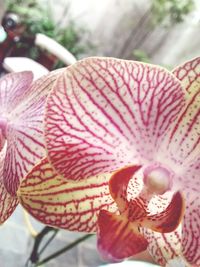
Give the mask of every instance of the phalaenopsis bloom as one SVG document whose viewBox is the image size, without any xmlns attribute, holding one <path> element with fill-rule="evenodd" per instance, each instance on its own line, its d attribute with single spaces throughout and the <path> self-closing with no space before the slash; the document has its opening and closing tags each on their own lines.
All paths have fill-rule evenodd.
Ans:
<svg viewBox="0 0 200 267">
<path fill-rule="evenodd" d="M 45 154 L 43 129 L 44 109 L 47 96 L 52 87 L 58 73 L 56 72 L 49 74 L 48 79 L 44 77 L 33 83 L 33 76 L 31 72 L 21 72 L 17 73 L 7 74 L 0 79 L 0 224 L 4 222 L 12 213 L 18 204 L 18 200 L 16 194 L 20 181 Z"/>
<path fill-rule="evenodd" d="M 200 181 L 199 177 L 200 155 L 200 57 L 188 62 L 170 72 L 161 67 L 142 63 L 111 58 L 90 58 L 81 61 L 63 70 L 56 81 L 47 101 L 45 117 L 45 139 L 47 155 L 40 163 L 33 168 L 22 182 L 18 194 L 21 203 L 32 215 L 44 223 L 49 225 L 74 231 L 97 232 L 99 250 L 103 257 L 115 261 L 129 257 L 147 249 L 157 262 L 161 265 L 166 265 L 168 261 L 181 259 L 186 266 L 200 266 Z"/>
</svg>

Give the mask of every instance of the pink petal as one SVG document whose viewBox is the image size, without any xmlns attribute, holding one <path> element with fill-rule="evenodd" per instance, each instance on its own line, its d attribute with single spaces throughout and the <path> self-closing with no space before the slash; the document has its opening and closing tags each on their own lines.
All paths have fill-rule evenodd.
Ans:
<svg viewBox="0 0 200 267">
<path fill-rule="evenodd" d="M 107 260 L 114 261 L 119 261 L 132 256 L 142 251 L 146 250 L 148 243 L 144 237 L 140 233 L 138 229 L 137 225 L 129 222 L 125 216 L 120 215 L 116 215 L 105 210 L 101 210 L 99 214 L 98 221 L 98 228 L 99 226 L 98 235 L 98 249 L 102 257 Z"/>
<path fill-rule="evenodd" d="M 60 72 L 54 72 L 46 76 L 45 76 L 33 83 L 29 89 L 29 93 L 17 107 L 12 111 L 8 122 L 6 136 L 8 143 L 7 151 L 3 174 L 4 178 L 4 183 L 7 190 L 10 194 L 15 195 L 20 181 L 28 172 L 45 154 L 44 144 L 43 129 L 43 125 L 44 111 L 46 99 L 59 73 Z"/>
<path fill-rule="evenodd" d="M 2 129 L 0 129 L 0 152 L 4 146 L 5 142 L 5 140 L 6 140 Z"/>
<path fill-rule="evenodd" d="M 198 57 L 196 58 L 191 60 L 187 62 L 186 62 L 180 66 L 179 66 L 173 70 L 173 74 L 180 80 L 184 88 L 189 94 L 193 94 L 196 92 L 200 90 L 200 57 Z"/>
<path fill-rule="evenodd" d="M 67 68 L 59 78 L 48 100 L 46 118 L 46 140 L 48 152 L 48 156 L 51 162 L 58 172 L 62 174 L 67 179 L 78 180 L 104 172 L 110 172 L 131 164 L 138 164 L 138 161 L 144 159 L 153 160 L 162 138 L 167 132 L 169 127 L 177 117 L 185 102 L 185 95 L 178 80 L 166 70 L 157 66 L 149 65 L 137 62 L 121 60 L 112 58 L 90 58 L 81 61 Z"/>
<path fill-rule="evenodd" d="M 0 79 L 0 118 L 5 115 L 12 113 L 13 109 L 14 109 L 26 98 L 29 93 L 29 89 L 33 79 L 33 75 L 32 72 L 26 71 L 23 72 L 7 74 Z"/>
<path fill-rule="evenodd" d="M 142 166 L 129 166 L 119 170 L 113 174 L 109 181 L 109 185 L 110 193 L 112 197 L 117 204 L 119 210 L 122 214 L 128 207 L 127 192 L 128 184 L 130 180 L 133 176 L 141 167 Z"/>
<path fill-rule="evenodd" d="M 92 232 L 96 231 L 96 226 L 97 216 L 100 209 L 108 209 L 112 211 L 116 211 L 116 206 L 109 194 L 108 181 L 110 174 L 103 174 L 99 177 L 92 177 L 86 181 L 83 181 L 75 183 L 68 183 L 61 177 L 55 174 L 55 173 L 46 158 L 33 168 L 26 178 L 22 181 L 18 191 L 18 195 L 20 202 L 26 210 L 38 220 L 45 224 L 74 231 L 88 232 Z"/>
<path fill-rule="evenodd" d="M 160 232 L 163 233 L 168 233 L 173 231 L 177 228 L 181 221 L 182 221 L 185 209 L 185 204 L 184 199 L 181 193 L 180 192 L 176 192 L 173 196 L 171 201 L 167 208 L 163 211 L 159 213 L 152 215 L 146 217 L 146 218 L 141 220 L 141 226 L 145 227 L 154 231 Z"/>
<path fill-rule="evenodd" d="M 2 179 L 3 171 L 3 167 L 5 158 L 6 148 L 6 143 L 5 145 L 1 152 L 0 153 L 0 224 L 4 223 L 10 216 L 13 212 L 18 204 L 18 201 L 16 197 L 12 197 L 6 190 L 3 183 Z"/>
</svg>

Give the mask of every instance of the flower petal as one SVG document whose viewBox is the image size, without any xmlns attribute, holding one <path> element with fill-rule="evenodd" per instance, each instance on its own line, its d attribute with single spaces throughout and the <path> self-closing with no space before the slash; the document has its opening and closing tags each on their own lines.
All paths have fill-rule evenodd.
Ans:
<svg viewBox="0 0 200 267">
<path fill-rule="evenodd" d="M 181 193 L 180 192 L 176 192 L 173 196 L 171 201 L 167 208 L 163 211 L 154 215 L 151 215 L 141 220 L 141 226 L 145 227 L 157 232 L 166 233 L 174 231 L 177 228 L 181 221 L 183 217 L 185 209 L 185 202 L 183 197 Z"/>
<path fill-rule="evenodd" d="M 155 156 L 155 154 L 161 140 L 168 130 L 169 127 L 177 117 L 185 102 L 185 94 L 181 87 L 180 82 L 170 73 L 166 70 L 157 66 L 150 65 L 137 62 L 108 58 L 90 58 L 81 61 L 67 68 L 57 81 L 48 99 L 46 118 L 46 140 L 48 152 L 48 156 L 55 169 L 67 179 L 78 180 L 86 178 L 103 172 L 110 172 L 131 164 L 138 164 L 138 161 L 146 159 L 152 160 Z"/>
<path fill-rule="evenodd" d="M 33 79 L 33 75 L 32 72 L 28 71 L 23 71 L 25 72 L 11 73 L 3 76 L 0 80 L 0 117 L 1 117 L 10 113 L 26 98 L 27 94 L 29 94 L 29 89 Z"/>
<path fill-rule="evenodd" d="M 4 146 L 5 142 L 5 140 L 6 140 L 2 129 L 0 129 L 0 152 Z"/>
<path fill-rule="evenodd" d="M 199 191 L 198 193 L 187 189 L 184 190 L 186 191 L 187 203 L 186 210 L 183 223 L 182 236 L 182 252 L 185 257 L 189 263 L 193 266 L 200 266 L 200 202 Z"/>
<path fill-rule="evenodd" d="M 127 192 L 128 184 L 130 180 L 133 176 L 141 167 L 142 166 L 129 166 L 119 170 L 113 174 L 109 181 L 109 185 L 110 193 L 112 197 L 116 203 L 120 212 L 123 213 L 128 207 Z"/>
<path fill-rule="evenodd" d="M 168 147 L 169 156 L 175 164 L 175 168 L 177 171 L 178 166 L 184 163 L 184 167 L 188 165 L 187 162 L 192 160 L 194 158 L 200 153 L 198 149 L 200 142 L 200 130 L 199 126 L 200 122 L 200 57 L 199 57 L 187 62 L 180 66 L 176 68 L 173 72 L 181 82 L 184 89 L 185 88 L 189 94 L 187 103 L 185 107 L 181 113 L 177 122 L 172 128 L 172 130 L 167 142 L 168 144 L 165 143 L 162 149 L 166 151 L 166 147 Z M 182 165 L 178 170 L 184 173 Z M 189 179 L 183 175 L 186 178 L 184 182 Z M 165 160 L 166 162 L 167 155 L 165 155 Z"/>
<path fill-rule="evenodd" d="M 180 80 L 184 88 L 189 94 L 193 94 L 200 90 L 200 57 L 198 57 L 196 58 L 186 62 L 180 66 L 179 66 L 173 70 L 173 74 Z"/>
<path fill-rule="evenodd" d="M 148 250 L 151 255 L 156 262 L 162 266 L 165 266 L 168 261 L 172 259 L 181 255 L 181 224 L 174 232 L 162 234 L 161 233 L 155 232 L 149 229 L 143 229 L 142 232 L 147 240 L 149 244 L 148 246 Z"/>
<path fill-rule="evenodd" d="M 138 229 L 137 225 L 129 222 L 125 216 L 120 215 L 116 215 L 105 210 L 101 210 L 98 217 L 98 249 L 103 258 L 107 260 L 113 261 L 119 261 L 132 256 L 142 251 L 146 250 L 148 243 L 144 237 L 140 233 Z"/>
<path fill-rule="evenodd" d="M 165 162 L 167 157 L 167 151 L 169 156 L 168 157 L 172 159 L 173 163 L 169 164 L 172 166 L 174 165 L 174 172 L 182 174 L 182 184 L 184 187 L 183 183 L 188 181 L 188 177 L 184 176 L 184 171 L 188 164 L 199 155 L 200 135 L 200 90 L 192 95 L 180 116 L 171 133 L 167 141 L 168 144 L 164 143 L 164 145 L 161 149 L 165 150 Z"/>
<path fill-rule="evenodd" d="M 22 103 L 15 108 L 10 115 L 9 120 L 7 127 L 7 131 L 6 136 L 8 143 L 6 157 L 3 174 L 4 178 L 4 183 L 7 190 L 10 194 L 15 195 L 19 184 L 19 180 L 23 178 L 28 172 L 45 154 L 44 144 L 43 127 L 44 111 L 46 99 L 52 87 L 55 80 L 60 72 L 55 72 L 43 77 L 32 84 L 32 85 L 29 89 L 29 94 L 24 98 Z"/>
<path fill-rule="evenodd" d="M 13 197 L 7 192 L 3 183 L 2 174 L 3 176 L 3 167 L 5 158 L 6 150 L 6 142 L 4 146 L 4 147 L 0 152 L 0 224 L 4 223 L 10 216 L 12 214 L 16 207 L 18 203 L 18 201 L 16 197 Z"/>
<path fill-rule="evenodd" d="M 18 195 L 20 202 L 27 211 L 37 219 L 45 224 L 74 231 L 91 232 L 96 231 L 96 227 L 97 215 L 100 209 L 108 209 L 116 212 L 116 206 L 109 194 L 108 181 L 110 174 L 101 175 L 100 177 L 93 177 L 85 181 L 74 183 L 68 183 L 61 177 L 55 174 L 55 173 L 45 157 L 39 164 L 35 166 L 25 179 L 21 183 L 20 187 L 18 191 Z"/>
</svg>

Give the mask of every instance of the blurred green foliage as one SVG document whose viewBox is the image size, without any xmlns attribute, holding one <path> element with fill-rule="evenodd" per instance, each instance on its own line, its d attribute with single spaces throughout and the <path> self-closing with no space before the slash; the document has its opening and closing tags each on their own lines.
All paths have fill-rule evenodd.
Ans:
<svg viewBox="0 0 200 267">
<path fill-rule="evenodd" d="M 149 57 L 145 51 L 139 49 L 135 49 L 132 53 L 133 56 L 136 61 L 141 61 L 146 63 L 150 63 L 150 61 L 151 61 Z"/>
<path fill-rule="evenodd" d="M 83 35 L 87 34 L 87 31 L 81 27 L 80 27 L 73 21 L 69 19 L 68 20 L 67 26 L 63 27 L 60 26 L 62 19 L 68 16 L 68 7 L 67 5 L 61 16 L 61 21 L 56 23 L 52 15 L 52 11 L 49 5 L 42 6 L 39 1 L 33 0 L 6 0 L 7 10 L 18 14 L 23 24 L 26 25 L 26 34 L 34 36 L 37 33 L 42 33 L 52 38 L 69 50 L 75 57 L 79 57 L 82 53 L 86 53 L 88 49 L 92 49 L 93 47 L 89 41 L 83 44 L 81 41 Z M 36 59 L 38 55 L 38 48 L 34 47 L 29 50 L 29 56 L 34 59 Z M 55 67 L 60 67 L 63 65 L 60 63 Z"/>
<path fill-rule="evenodd" d="M 187 14 L 191 12 L 194 8 L 195 7 L 194 0 L 152 0 L 152 6 L 153 20 L 154 24 L 163 23 L 167 26 L 182 22 L 185 18 Z"/>
<path fill-rule="evenodd" d="M 151 19 L 153 26 L 153 28 L 157 26 L 157 25 L 161 25 L 167 27 L 171 27 L 176 24 L 183 22 L 188 14 L 193 10 L 195 9 L 195 5 L 194 0 L 150 0 L 152 1 L 151 8 L 150 10 L 152 14 Z M 132 53 L 133 57 L 135 60 L 144 62 L 149 63 L 151 62 L 151 57 L 143 50 L 138 49 L 134 49 Z M 169 66 L 164 66 L 168 69 L 172 68 Z"/>
</svg>

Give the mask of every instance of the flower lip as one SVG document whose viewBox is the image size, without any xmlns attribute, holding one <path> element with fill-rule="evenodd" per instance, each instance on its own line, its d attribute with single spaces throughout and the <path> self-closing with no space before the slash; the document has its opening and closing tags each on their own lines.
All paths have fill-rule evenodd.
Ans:
<svg viewBox="0 0 200 267">
<path fill-rule="evenodd" d="M 143 180 L 146 187 L 149 192 L 149 193 L 161 195 L 163 194 L 172 188 L 172 181 L 173 173 L 171 170 L 164 166 L 158 163 L 153 163 L 155 164 L 150 165 L 145 168 L 143 172 L 144 176 Z"/>
</svg>

